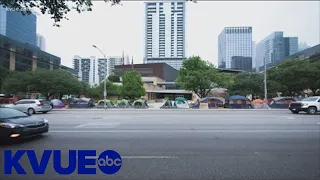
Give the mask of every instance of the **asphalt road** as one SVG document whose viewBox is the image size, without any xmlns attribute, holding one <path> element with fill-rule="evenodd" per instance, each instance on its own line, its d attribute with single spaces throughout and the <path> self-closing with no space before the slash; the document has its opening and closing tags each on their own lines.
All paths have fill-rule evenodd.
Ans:
<svg viewBox="0 0 320 180">
<path fill-rule="evenodd" d="M 73 179 L 77 180 L 100 179 L 135 179 L 139 180 L 150 179 L 179 179 L 184 180 L 227 179 L 234 180 L 238 179 L 249 180 L 267 179 L 284 180 L 320 180 L 320 115 L 313 116 L 302 114 L 295 115 L 288 111 L 258 110 L 235 111 L 163 110 L 115 110 L 107 111 L 101 110 L 81 111 L 53 111 L 45 115 L 39 114 L 34 116 L 44 117 L 50 121 L 50 132 L 46 135 L 23 142 L 1 145 L 0 150 L 34 149 L 39 154 L 46 149 L 58 149 L 63 151 L 63 163 L 67 166 L 68 150 L 92 149 L 101 152 L 108 149 L 116 150 L 123 157 L 123 164 L 119 172 L 114 175 L 106 175 L 97 170 L 97 175 L 79 175 L 75 172 L 71 175 L 57 175 L 50 160 L 45 176 L 33 175 L 27 158 L 23 157 L 20 162 L 27 171 L 29 175 L 3 175 L 3 151 L 0 155 L 0 180 L 21 179 L 43 180 L 50 179 Z"/>
</svg>

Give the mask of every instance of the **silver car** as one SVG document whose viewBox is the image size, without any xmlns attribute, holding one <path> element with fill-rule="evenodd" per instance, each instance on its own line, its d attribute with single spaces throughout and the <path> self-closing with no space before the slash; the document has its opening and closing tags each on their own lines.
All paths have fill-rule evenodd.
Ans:
<svg viewBox="0 0 320 180">
<path fill-rule="evenodd" d="M 39 99 L 24 99 L 16 102 L 14 104 L 6 105 L 4 106 L 6 107 L 18 110 L 19 111 L 26 113 L 30 115 L 37 113 L 41 113 L 45 114 L 50 111 L 52 110 L 52 108 L 48 101 Z"/>
</svg>

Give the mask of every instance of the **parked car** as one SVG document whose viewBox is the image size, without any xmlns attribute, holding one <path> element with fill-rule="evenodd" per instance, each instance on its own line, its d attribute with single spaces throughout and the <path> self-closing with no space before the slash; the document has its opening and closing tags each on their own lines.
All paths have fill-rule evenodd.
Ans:
<svg viewBox="0 0 320 180">
<path fill-rule="evenodd" d="M 301 111 L 306 112 L 309 114 L 317 114 L 317 112 L 320 112 L 320 96 L 315 96 L 311 97 L 305 98 L 300 101 L 290 103 L 289 108 L 289 109 L 292 113 L 297 114 Z"/>
<path fill-rule="evenodd" d="M 8 108 L 0 107 L 0 140 L 3 140 L 18 139 L 30 137 L 43 134 L 43 133 L 47 133 L 49 130 L 49 125 L 48 120 L 39 117 L 27 115 L 26 113 L 21 113 L 23 112 L 10 108 Z"/>
<path fill-rule="evenodd" d="M 6 107 L 18 110 L 19 111 L 26 113 L 30 115 L 37 113 L 41 113 L 45 114 L 50 111 L 52 110 L 52 108 L 48 101 L 39 99 L 22 99 L 12 104 L 6 105 L 4 106 Z"/>
</svg>

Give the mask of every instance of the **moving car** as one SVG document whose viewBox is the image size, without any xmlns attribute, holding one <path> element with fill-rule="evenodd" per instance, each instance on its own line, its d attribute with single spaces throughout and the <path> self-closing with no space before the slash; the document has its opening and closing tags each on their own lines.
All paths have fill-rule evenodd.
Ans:
<svg viewBox="0 0 320 180">
<path fill-rule="evenodd" d="M 292 113 L 297 114 L 301 111 L 306 112 L 309 114 L 313 114 L 311 115 L 317 114 L 317 112 L 320 112 L 320 96 L 315 96 L 311 97 L 305 98 L 300 101 L 290 103 L 289 108 L 289 109 Z"/>
<path fill-rule="evenodd" d="M 48 101 L 39 99 L 23 99 L 9 105 L 5 105 L 5 107 L 11 108 L 26 113 L 30 115 L 41 112 L 41 113 L 45 114 L 50 111 L 52 110 L 52 108 Z"/>
<path fill-rule="evenodd" d="M 33 116 L 31 116 L 17 110 L 9 108 L 0 107 L 0 140 L 4 140 L 17 139 L 35 136 L 40 135 L 49 131 L 49 125 L 48 120 L 39 117 Z"/>
</svg>

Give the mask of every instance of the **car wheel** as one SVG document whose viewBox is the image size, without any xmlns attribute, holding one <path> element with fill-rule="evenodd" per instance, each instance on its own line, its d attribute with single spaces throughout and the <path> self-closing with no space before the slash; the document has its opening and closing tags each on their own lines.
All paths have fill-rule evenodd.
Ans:
<svg viewBox="0 0 320 180">
<path fill-rule="evenodd" d="M 307 113 L 313 115 L 317 113 L 317 108 L 315 107 L 309 107 Z"/>
<path fill-rule="evenodd" d="M 29 108 L 27 111 L 29 115 L 35 114 L 35 110 L 33 108 Z"/>
<path fill-rule="evenodd" d="M 294 114 L 298 114 L 300 112 L 298 111 L 290 111 Z"/>
<path fill-rule="evenodd" d="M 49 111 L 43 111 L 45 112 L 41 112 L 44 114 L 45 114 Z"/>
</svg>

